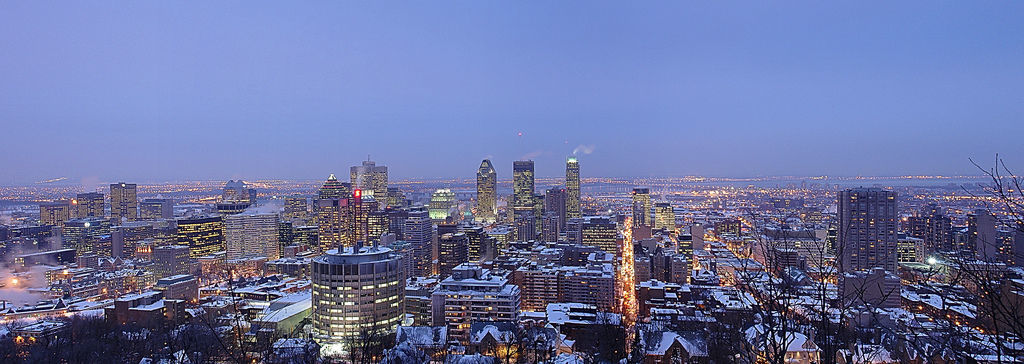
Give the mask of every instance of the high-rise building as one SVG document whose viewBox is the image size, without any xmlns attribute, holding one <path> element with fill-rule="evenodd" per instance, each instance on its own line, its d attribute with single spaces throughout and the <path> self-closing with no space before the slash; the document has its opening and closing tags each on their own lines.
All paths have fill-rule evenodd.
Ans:
<svg viewBox="0 0 1024 364">
<path fill-rule="evenodd" d="M 182 245 L 170 245 L 166 246 L 161 246 L 152 248 L 152 260 L 154 264 L 153 273 L 157 279 L 189 273 L 190 258 L 189 257 L 189 247 Z"/>
<path fill-rule="evenodd" d="M 652 202 L 649 190 L 648 188 L 634 188 L 632 192 L 632 206 L 633 226 L 636 227 L 644 226 L 649 227 L 653 225 L 652 207 Z"/>
<path fill-rule="evenodd" d="M 112 256 L 112 243 L 110 239 L 110 225 L 109 220 L 103 218 L 91 217 L 68 220 L 61 229 L 61 235 L 64 247 L 75 249 L 78 257 L 89 255 Z"/>
<path fill-rule="evenodd" d="M 88 193 L 82 193 L 77 195 L 75 200 L 72 201 L 72 205 L 77 206 L 75 218 L 98 217 L 100 218 L 105 217 L 104 204 L 104 197 L 103 193 L 92 192 Z"/>
<path fill-rule="evenodd" d="M 177 244 L 188 246 L 190 253 L 190 258 L 194 259 L 219 252 L 224 251 L 224 226 L 221 216 L 213 216 L 209 217 L 197 217 L 177 219 Z"/>
<path fill-rule="evenodd" d="M 403 234 L 405 240 L 410 244 L 412 253 L 412 265 L 414 269 L 412 274 L 416 276 L 428 276 L 433 274 L 434 248 L 434 230 L 432 221 L 427 210 L 422 208 L 412 208 L 408 212 L 405 222 Z"/>
<path fill-rule="evenodd" d="M 477 201 L 476 212 L 474 216 L 475 221 L 487 224 L 496 222 L 497 218 L 497 179 L 496 172 L 491 163 L 488 159 L 483 159 L 477 172 Z"/>
<path fill-rule="evenodd" d="M 438 271 L 441 277 L 446 277 L 450 275 L 455 267 L 469 261 L 469 240 L 465 233 L 458 232 L 454 233 L 449 233 L 439 236 L 438 241 Z"/>
<path fill-rule="evenodd" d="M 925 254 L 930 254 L 937 251 L 947 251 L 952 249 L 952 223 L 950 218 L 943 215 L 942 211 L 936 204 L 930 204 L 921 210 L 918 216 L 913 216 L 908 218 L 908 231 L 910 235 L 916 238 L 922 239 Z"/>
<path fill-rule="evenodd" d="M 513 168 L 513 186 L 512 207 L 516 210 L 532 209 L 535 201 L 535 194 L 534 162 L 530 159 L 525 161 L 514 161 Z"/>
<path fill-rule="evenodd" d="M 380 239 L 379 234 L 375 237 L 371 236 L 370 231 L 370 218 L 373 212 L 378 211 L 378 202 L 370 195 L 364 195 L 362 189 L 354 189 L 352 197 L 349 199 L 353 221 L 353 239 L 367 243 L 374 239 Z"/>
<path fill-rule="evenodd" d="M 430 218 L 436 222 L 443 222 L 447 220 L 451 214 L 451 210 L 455 203 L 455 194 L 449 189 L 438 189 L 432 194 L 429 206 L 429 210 Z"/>
<path fill-rule="evenodd" d="M 260 213 L 247 211 L 239 214 L 224 216 L 224 236 L 227 260 L 260 257 L 264 257 L 270 260 L 278 259 L 280 255 L 280 247 L 278 236 L 278 213 Z"/>
<path fill-rule="evenodd" d="M 379 203 L 381 208 L 387 207 L 388 185 L 388 170 L 386 166 L 378 166 L 372 161 L 368 160 L 357 166 L 350 167 L 350 182 L 354 188 L 363 190 L 363 196 L 373 196 Z"/>
<path fill-rule="evenodd" d="M 542 217 L 542 228 L 541 239 L 546 242 L 554 242 L 559 241 L 559 233 L 561 230 L 560 217 L 554 213 L 545 213 Z"/>
<path fill-rule="evenodd" d="M 74 214 L 72 208 L 77 206 L 72 205 L 71 200 L 60 200 L 62 201 L 40 203 L 39 207 L 40 221 L 40 225 L 49 225 L 63 227 L 66 222 L 71 219 Z"/>
<path fill-rule="evenodd" d="M 535 240 L 537 236 L 537 220 L 532 209 L 518 209 L 514 211 L 514 224 L 516 240 L 519 241 L 526 241 Z"/>
<path fill-rule="evenodd" d="M 459 226 L 458 231 L 465 234 L 467 237 L 469 246 L 468 253 L 469 261 L 478 262 L 493 259 L 497 254 L 497 243 L 495 238 L 487 234 L 483 227 L 476 225 L 463 224 Z"/>
<path fill-rule="evenodd" d="M 403 208 L 408 206 L 408 201 L 403 191 L 397 188 L 393 187 L 388 187 L 387 192 L 387 202 L 386 207 L 396 208 Z"/>
<path fill-rule="evenodd" d="M 986 261 L 992 262 L 1001 259 L 1000 250 L 1002 243 L 999 239 L 997 228 L 997 221 L 995 216 L 987 210 L 982 209 L 978 209 L 968 215 L 968 244 L 976 253 L 977 258 Z"/>
<path fill-rule="evenodd" d="M 144 200 L 140 204 L 140 216 L 142 220 L 170 219 L 174 218 L 174 202 L 172 199 L 160 198 L 149 198 Z"/>
<path fill-rule="evenodd" d="M 897 196 L 896 192 L 875 188 L 854 188 L 839 192 L 838 197 L 837 221 L 839 222 L 836 251 L 839 256 L 841 272 L 865 271 L 874 268 L 879 267 L 891 272 L 897 272 Z"/>
<path fill-rule="evenodd" d="M 670 202 L 659 202 L 654 204 L 654 228 L 669 231 L 673 231 L 676 229 L 675 220 L 675 214 Z"/>
<path fill-rule="evenodd" d="M 111 219 L 115 225 L 123 221 L 137 221 L 139 216 L 138 211 L 137 184 L 120 183 L 110 184 L 110 195 Z"/>
<path fill-rule="evenodd" d="M 285 198 L 284 211 L 282 216 L 284 220 L 294 223 L 302 224 L 306 223 L 309 219 L 308 199 L 304 196 L 291 196 Z"/>
<path fill-rule="evenodd" d="M 112 252 L 112 256 L 124 258 L 133 258 L 141 241 L 153 239 L 156 235 L 156 231 L 151 222 L 136 221 L 134 222 L 124 222 L 111 228 Z"/>
<path fill-rule="evenodd" d="M 475 322 L 517 322 L 520 308 L 520 288 L 501 275 L 493 275 L 487 270 L 474 263 L 465 263 L 453 269 L 452 275 L 443 279 L 431 295 L 432 326 L 447 326 L 449 338 L 466 345 L 469 340 L 470 325 Z"/>
<path fill-rule="evenodd" d="M 546 190 L 543 200 L 544 209 L 543 210 L 543 216 L 550 214 L 552 214 L 558 217 L 557 233 L 566 225 L 568 196 L 567 189 L 561 188 L 554 188 Z"/>
<path fill-rule="evenodd" d="M 579 163 L 575 157 L 571 157 L 567 159 L 566 166 L 566 189 L 567 193 L 566 204 L 566 218 L 578 218 L 582 217 L 581 212 L 581 193 L 580 176 Z"/>
<path fill-rule="evenodd" d="M 331 174 L 320 189 L 319 188 L 317 199 L 345 199 L 352 195 L 352 186 L 348 183 L 343 183 L 338 180 L 334 174 Z"/>
<path fill-rule="evenodd" d="M 618 254 L 618 230 L 615 221 L 607 217 L 585 217 L 580 227 L 580 239 L 582 245 L 593 246 L 601 249 L 607 253 L 614 254 Z"/>
<path fill-rule="evenodd" d="M 355 342 L 371 336 L 393 334 L 403 317 L 403 306 L 405 291 L 405 274 L 402 268 L 401 257 L 390 249 L 376 246 L 365 247 L 357 245 L 328 251 L 312 260 L 311 274 L 312 286 L 312 305 L 311 316 L 313 338 L 321 345 L 323 353 L 334 354 L 345 354 L 362 346 Z"/>
<path fill-rule="evenodd" d="M 342 247 L 350 246 L 355 243 L 354 218 L 349 198 L 323 198 L 314 201 L 314 210 L 316 214 L 316 221 L 318 228 L 318 240 L 320 251 L 325 251 Z"/>
</svg>

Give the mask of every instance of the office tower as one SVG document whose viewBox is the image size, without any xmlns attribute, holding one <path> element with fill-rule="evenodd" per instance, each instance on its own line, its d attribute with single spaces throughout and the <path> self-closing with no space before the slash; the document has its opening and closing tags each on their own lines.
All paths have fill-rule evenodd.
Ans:
<svg viewBox="0 0 1024 364">
<path fill-rule="evenodd" d="M 697 222 L 690 226 L 690 233 L 692 237 L 693 243 L 693 251 L 704 250 L 704 239 L 705 235 L 704 228 L 703 224 Z"/>
<path fill-rule="evenodd" d="M 334 174 L 331 174 L 320 189 L 319 188 L 317 199 L 346 199 L 352 195 L 352 188 L 351 184 L 339 182 Z"/>
<path fill-rule="evenodd" d="M 72 201 L 72 205 L 76 205 L 77 207 L 76 215 L 74 217 L 78 218 L 97 217 L 101 218 L 105 216 L 104 205 L 104 196 L 102 193 L 92 192 L 90 193 L 82 193 L 77 195 L 76 199 Z"/>
<path fill-rule="evenodd" d="M 568 197 L 567 189 L 561 188 L 554 188 L 547 190 L 543 198 L 543 203 L 544 207 L 542 215 L 552 214 L 558 217 L 557 231 L 561 231 L 562 227 L 564 227 L 566 222 Z"/>
<path fill-rule="evenodd" d="M 470 325 L 475 322 L 517 322 L 520 308 L 520 289 L 502 276 L 496 275 L 474 263 L 465 263 L 453 269 L 452 275 L 443 279 L 431 296 L 432 326 L 447 326 L 449 338 L 463 344 L 468 343 Z"/>
<path fill-rule="evenodd" d="M 292 229 L 292 238 L 291 243 L 294 245 L 303 246 L 314 251 L 320 249 L 319 236 L 319 226 L 294 226 Z"/>
<path fill-rule="evenodd" d="M 651 227 L 653 222 L 652 211 L 652 203 L 650 193 L 648 188 L 634 188 L 632 192 L 632 208 L 633 226 L 636 227 L 644 226 Z"/>
<path fill-rule="evenodd" d="M 433 247 L 434 237 L 434 230 L 432 221 L 427 210 L 420 208 L 413 208 L 408 211 L 403 232 L 405 242 L 406 241 L 410 243 L 413 254 L 411 258 L 414 269 L 411 275 L 420 276 L 428 276 L 433 274 L 433 269 L 434 251 Z"/>
<path fill-rule="evenodd" d="M 76 256 L 94 255 L 111 256 L 112 252 L 112 243 L 110 239 L 110 225 L 109 220 L 101 218 L 91 217 L 86 218 L 81 218 L 68 220 L 61 229 L 61 234 L 64 248 L 76 249 Z"/>
<path fill-rule="evenodd" d="M 669 231 L 674 231 L 676 228 L 674 210 L 669 202 L 659 202 L 654 204 L 654 228 Z"/>
<path fill-rule="evenodd" d="M 364 191 L 363 196 L 372 196 L 382 205 L 381 208 L 386 207 L 388 190 L 388 171 L 386 166 L 378 166 L 372 161 L 368 160 L 362 162 L 361 166 L 354 166 L 350 168 L 350 181 L 353 187 Z"/>
<path fill-rule="evenodd" d="M 402 269 L 401 257 L 388 248 L 372 246 L 366 247 L 357 245 L 329 251 L 313 259 L 311 265 L 312 295 L 312 336 L 327 352 L 344 353 L 360 347 L 356 340 L 366 340 L 368 336 L 385 336 L 393 333 L 403 317 L 403 306 L 405 291 L 405 275 Z"/>
<path fill-rule="evenodd" d="M 188 246 L 190 250 L 190 258 L 195 259 L 215 253 L 224 251 L 224 226 L 221 216 L 213 216 L 209 217 L 197 217 L 177 219 L 177 244 Z"/>
<path fill-rule="evenodd" d="M 542 217 L 542 228 L 541 239 L 545 242 L 554 242 L 559 241 L 559 233 L 561 229 L 560 221 L 560 217 L 554 213 L 545 213 Z"/>
<path fill-rule="evenodd" d="M 387 192 L 387 203 L 384 207 L 399 208 L 403 208 L 408 206 L 408 202 L 403 191 L 397 188 L 393 187 L 388 187 Z"/>
<path fill-rule="evenodd" d="M 318 228 L 319 248 L 321 252 L 342 247 L 350 246 L 355 243 L 354 220 L 353 212 L 350 206 L 350 198 L 322 198 L 314 201 L 314 210 L 316 214 L 316 220 Z"/>
<path fill-rule="evenodd" d="M 170 219 L 174 218 L 174 203 L 172 199 L 158 198 L 144 199 L 140 204 L 140 216 L 142 220 Z"/>
<path fill-rule="evenodd" d="M 571 157 L 567 159 L 566 166 L 566 189 L 567 193 L 566 204 L 566 218 L 577 218 L 582 217 L 581 210 L 581 193 L 580 176 L 579 163 L 575 157 Z"/>
<path fill-rule="evenodd" d="M 475 216 L 475 221 L 486 224 L 497 222 L 497 179 L 496 172 L 491 163 L 488 159 L 483 159 L 477 172 L 477 203 Z"/>
<path fill-rule="evenodd" d="M 378 203 L 372 196 L 363 194 L 363 190 L 358 189 L 354 189 L 352 197 L 350 199 L 350 204 L 352 213 L 353 223 L 352 227 L 353 231 L 353 239 L 356 241 L 361 241 L 368 244 L 371 240 L 369 221 L 371 213 L 378 210 Z"/>
<path fill-rule="evenodd" d="M 839 224 L 836 250 L 839 256 L 841 272 L 863 271 L 878 267 L 896 273 L 897 262 L 896 249 L 898 239 L 896 230 L 897 210 L 897 196 L 895 192 L 874 188 L 854 188 L 839 192 L 837 220 Z"/>
<path fill-rule="evenodd" d="M 133 258 L 138 246 L 141 241 L 153 239 L 156 235 L 156 231 L 151 222 L 134 221 L 136 222 L 125 222 L 111 228 L 112 252 L 112 256 L 124 258 Z"/>
<path fill-rule="evenodd" d="M 439 236 L 438 241 L 438 272 L 441 277 L 446 277 L 450 275 L 455 267 L 469 261 L 469 240 L 465 233 L 458 232 L 454 233 L 447 233 Z"/>
<path fill-rule="evenodd" d="M 390 229 L 389 212 L 382 210 L 374 210 L 367 213 L 369 214 L 367 222 L 368 232 L 367 243 L 375 243 L 380 242 L 383 236 L 390 233 Z"/>
<path fill-rule="evenodd" d="M 280 255 L 280 245 L 278 237 L 278 213 L 260 213 L 247 211 L 239 214 L 225 216 L 223 219 L 225 248 L 227 253 L 226 258 L 230 260 L 247 258 L 264 257 L 270 260 L 278 259 Z"/>
<path fill-rule="evenodd" d="M 188 246 L 180 245 L 169 245 L 167 246 L 161 246 L 152 248 L 152 260 L 154 264 L 153 271 L 156 279 L 189 273 L 190 254 Z"/>
<path fill-rule="evenodd" d="M 923 240 L 923 245 L 925 254 L 930 254 L 937 251 L 949 251 L 952 247 L 952 223 L 950 218 L 943 215 L 941 208 L 934 204 L 930 204 L 920 212 L 918 216 L 913 216 L 908 218 L 908 232 L 912 236 Z"/>
<path fill-rule="evenodd" d="M 596 247 L 602 249 L 605 253 L 618 254 L 618 231 L 616 223 L 611 218 L 605 217 L 585 217 L 580 227 L 581 243 L 583 245 Z"/>
<path fill-rule="evenodd" d="M 1002 244 L 999 240 L 997 230 L 997 221 L 995 216 L 987 210 L 982 209 L 978 209 L 968 215 L 968 244 L 976 253 L 977 258 L 984 261 L 991 262 L 997 261 L 1001 258 L 999 249 Z"/>
<path fill-rule="evenodd" d="M 455 194 L 449 189 L 438 189 L 432 194 L 429 206 L 429 210 L 430 218 L 436 222 L 443 222 L 447 220 L 451 214 L 451 210 L 455 202 Z"/>
<path fill-rule="evenodd" d="M 497 244 L 495 238 L 487 234 L 483 227 L 474 225 L 464 224 L 459 225 L 458 231 L 466 235 L 469 244 L 468 253 L 468 259 L 475 262 L 493 259 L 497 254 Z"/>
<path fill-rule="evenodd" d="M 111 220 L 115 225 L 123 221 L 136 221 L 138 218 L 137 184 L 120 183 L 110 184 L 110 194 Z"/>
<path fill-rule="evenodd" d="M 534 203 L 535 195 L 534 162 L 531 159 L 526 161 L 515 161 L 513 167 L 513 186 L 512 207 L 516 210 L 532 209 Z"/>
<path fill-rule="evenodd" d="M 537 220 L 532 209 L 526 210 L 515 210 L 514 222 L 513 224 L 515 231 L 516 241 L 524 242 L 526 241 L 535 240 L 537 236 Z"/>
<path fill-rule="evenodd" d="M 40 221 L 40 225 L 49 225 L 63 227 L 66 222 L 71 219 L 73 214 L 72 209 L 73 206 L 69 200 L 60 200 L 62 201 L 40 203 L 39 207 Z"/>
<path fill-rule="evenodd" d="M 395 234 L 397 240 L 405 240 L 405 224 L 409 214 L 409 210 L 406 208 L 397 208 L 389 207 L 386 211 L 388 222 L 388 232 Z"/>
<path fill-rule="evenodd" d="M 305 224 L 309 218 L 308 199 L 304 196 L 291 196 L 285 198 L 284 211 L 282 216 L 284 220 L 294 223 Z"/>
<path fill-rule="evenodd" d="M 566 225 L 563 229 L 566 238 L 566 242 L 578 245 L 582 244 L 582 226 L 584 222 L 584 218 L 570 218 L 566 220 Z"/>
</svg>

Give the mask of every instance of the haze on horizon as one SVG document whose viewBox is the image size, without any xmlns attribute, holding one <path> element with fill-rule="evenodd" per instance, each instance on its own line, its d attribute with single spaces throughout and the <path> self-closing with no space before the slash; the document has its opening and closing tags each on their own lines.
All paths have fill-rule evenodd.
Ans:
<svg viewBox="0 0 1024 364">
<path fill-rule="evenodd" d="M 998 152 L 1012 165 L 1024 165 L 1024 66 L 1024 3 L 881 2 L 752 4 L 738 10 L 719 3 L 645 3 L 640 7 L 601 2 L 489 2 L 363 3 L 351 2 L 77 3 L 3 2 L 0 10 L 0 130 L 4 147 L 0 157 L 0 184 L 26 184 L 53 178 L 138 181 L 284 178 L 314 180 L 336 172 L 340 177 L 369 154 L 396 178 L 472 176 L 482 158 L 491 158 L 501 179 L 510 178 L 513 159 L 535 159 L 538 176 L 561 176 L 565 158 L 578 148 L 584 176 L 667 176 L 858 175 L 977 174 L 968 157 L 986 164 Z"/>
</svg>

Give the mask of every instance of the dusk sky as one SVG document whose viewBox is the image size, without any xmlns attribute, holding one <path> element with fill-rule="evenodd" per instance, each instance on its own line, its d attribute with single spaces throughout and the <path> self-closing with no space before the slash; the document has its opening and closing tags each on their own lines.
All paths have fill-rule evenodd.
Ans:
<svg viewBox="0 0 1024 364">
<path fill-rule="evenodd" d="M 883 175 L 976 173 L 967 158 L 989 161 L 996 152 L 1024 167 L 1024 2 L 826 2 L 748 3 L 740 9 L 716 2 L 650 2 L 613 4 L 596 2 L 250 2 L 61 2 L 7 1 L 0 4 L 0 184 L 22 184 L 58 177 L 138 182 L 187 179 L 272 178 L 323 179 L 331 172 L 343 175 L 367 156 L 389 167 L 393 179 L 424 177 L 472 177 L 482 158 L 491 158 L 501 179 L 510 178 L 513 159 L 534 158 L 538 176 L 562 175 L 565 157 L 579 147 L 583 176 L 634 176 Z"/>
</svg>

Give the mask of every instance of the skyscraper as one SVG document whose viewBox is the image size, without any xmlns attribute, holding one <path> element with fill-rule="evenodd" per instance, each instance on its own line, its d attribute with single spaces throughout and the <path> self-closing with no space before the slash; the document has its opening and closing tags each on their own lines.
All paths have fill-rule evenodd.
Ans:
<svg viewBox="0 0 1024 364">
<path fill-rule="evenodd" d="M 675 216 L 673 208 L 669 202 L 657 202 L 654 207 L 654 229 L 661 229 L 671 231 L 676 229 L 675 222 Z"/>
<path fill-rule="evenodd" d="M 430 218 L 436 222 L 443 222 L 450 216 L 451 210 L 455 202 L 455 194 L 449 189 L 438 189 L 432 194 L 429 206 L 429 210 Z"/>
<path fill-rule="evenodd" d="M 217 207 L 218 213 L 225 214 L 235 214 L 243 212 L 250 207 L 255 205 L 257 196 L 256 190 L 249 187 L 246 183 L 241 180 L 229 180 L 223 188 L 221 201 L 217 202 Z"/>
<path fill-rule="evenodd" d="M 1000 259 L 1000 246 L 1002 245 L 997 234 L 997 222 L 995 216 L 987 210 L 983 209 L 978 209 L 968 215 L 968 232 L 969 246 L 975 249 L 977 258 L 991 263 Z"/>
<path fill-rule="evenodd" d="M 76 206 L 72 205 L 70 200 L 63 200 L 61 201 L 40 203 L 40 224 L 45 225 L 59 226 L 62 227 L 74 214 L 71 209 Z"/>
<path fill-rule="evenodd" d="M 456 266 L 469 261 L 469 240 L 467 234 L 460 232 L 448 233 L 438 237 L 438 271 L 441 277 L 445 277 L 451 275 L 452 271 Z"/>
<path fill-rule="evenodd" d="M 632 207 L 633 225 L 634 227 L 645 226 L 649 227 L 653 225 L 652 204 L 650 193 L 648 188 L 634 188 L 632 192 Z"/>
<path fill-rule="evenodd" d="M 542 217 L 550 214 L 558 216 L 558 231 L 560 232 L 566 223 L 567 214 L 568 198 L 567 189 L 559 188 L 554 188 L 546 190 L 543 200 L 544 207 Z"/>
<path fill-rule="evenodd" d="M 531 159 L 524 161 L 515 161 L 513 167 L 513 198 L 512 202 L 513 208 L 517 210 L 524 209 L 532 209 L 534 201 L 535 186 L 534 169 L 534 163 Z"/>
<path fill-rule="evenodd" d="M 177 222 L 177 244 L 188 246 L 190 258 L 194 259 L 216 253 L 224 250 L 224 241 L 223 222 L 221 216 L 215 216 L 211 217 L 200 217 L 179 219 Z"/>
<path fill-rule="evenodd" d="M 291 196 L 285 198 L 283 218 L 284 220 L 298 224 L 305 224 L 308 220 L 308 199 L 304 196 Z"/>
<path fill-rule="evenodd" d="M 837 218 L 839 224 L 836 250 L 839 256 L 841 272 L 865 271 L 874 268 L 879 267 L 891 272 L 897 272 L 897 196 L 895 192 L 876 188 L 854 188 L 839 192 Z"/>
<path fill-rule="evenodd" d="M 610 254 L 618 254 L 618 231 L 616 223 L 611 219 L 607 217 L 585 217 L 580 227 L 580 239 L 582 245 L 593 246 L 601 249 Z"/>
<path fill-rule="evenodd" d="M 140 204 L 140 218 L 143 220 L 170 219 L 174 217 L 174 202 L 172 199 L 160 198 L 150 198 L 143 200 Z"/>
<path fill-rule="evenodd" d="M 566 188 L 567 192 L 566 205 L 566 218 L 577 218 L 581 217 L 581 195 L 580 176 L 579 163 L 575 157 L 571 157 L 567 159 L 566 166 Z"/>
<path fill-rule="evenodd" d="M 352 192 L 352 188 L 351 184 L 339 182 L 334 174 L 330 174 L 329 178 L 325 182 L 318 192 L 317 199 L 339 199 L 348 198 Z"/>
<path fill-rule="evenodd" d="M 400 256 L 388 248 L 372 246 L 355 246 L 331 250 L 313 259 L 311 268 L 312 292 L 312 305 L 311 316 L 313 338 L 329 353 L 346 353 L 359 347 L 358 340 L 366 340 L 368 335 L 387 335 L 393 333 L 403 317 L 403 306 L 405 291 L 405 277 Z"/>
<path fill-rule="evenodd" d="M 491 163 L 488 159 L 483 159 L 477 172 L 477 204 L 476 213 L 474 217 L 477 222 L 488 224 L 493 223 L 497 220 L 497 181 L 496 172 Z"/>
<path fill-rule="evenodd" d="M 134 221 L 138 220 L 137 184 L 120 183 L 110 184 L 111 221 L 116 225 L 123 221 Z"/>
<path fill-rule="evenodd" d="M 90 193 L 82 193 L 77 195 L 76 199 L 72 201 L 72 205 L 77 207 L 75 218 L 98 217 L 105 217 L 104 204 L 104 197 L 102 193 L 92 192 Z"/>
<path fill-rule="evenodd" d="M 318 235 L 320 251 L 325 251 L 346 246 L 351 246 L 354 242 L 354 233 L 353 229 L 354 221 L 352 211 L 349 205 L 351 200 L 347 198 L 327 198 L 314 200 L 314 208 L 318 230 Z"/>
<path fill-rule="evenodd" d="M 936 204 L 930 204 L 921 210 L 919 215 L 908 218 L 908 230 L 911 236 L 918 238 L 923 240 L 922 244 L 926 255 L 940 250 L 947 251 L 952 248 L 952 223 L 950 218 L 943 215 L 942 211 Z"/>
<path fill-rule="evenodd" d="M 257 213 L 248 211 L 239 214 L 224 216 L 224 235 L 227 259 L 237 259 L 259 257 L 265 257 L 269 260 L 280 258 L 280 245 L 278 241 L 278 213 Z"/>
<path fill-rule="evenodd" d="M 350 167 L 350 181 L 353 188 L 364 190 L 363 195 L 368 195 L 373 197 L 379 202 L 381 208 L 386 207 L 388 192 L 388 171 L 386 166 L 378 166 L 372 161 L 368 160 L 357 166 Z"/>
<path fill-rule="evenodd" d="M 408 241 L 413 252 L 412 260 L 414 269 L 412 273 L 417 276 L 428 276 L 433 274 L 434 247 L 434 228 L 428 212 L 422 208 L 414 208 L 409 211 L 405 221 L 404 232 L 403 230 L 404 240 Z"/>
</svg>

